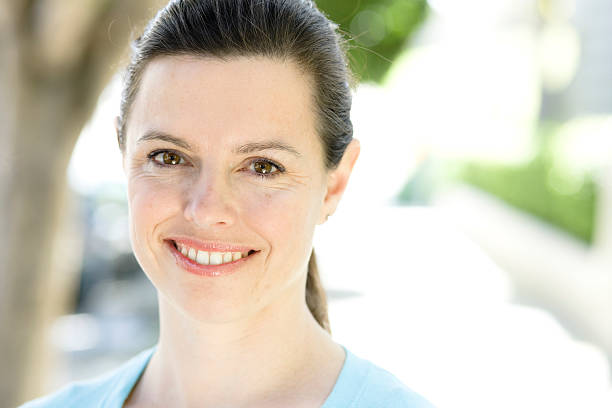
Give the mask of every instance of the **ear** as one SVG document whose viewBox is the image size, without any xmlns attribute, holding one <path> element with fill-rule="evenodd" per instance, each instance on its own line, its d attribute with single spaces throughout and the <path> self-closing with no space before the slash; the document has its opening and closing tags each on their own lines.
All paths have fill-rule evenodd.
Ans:
<svg viewBox="0 0 612 408">
<path fill-rule="evenodd" d="M 334 213 L 341 198 L 345 190 L 353 168 L 360 152 L 360 144 L 357 139 L 353 139 L 348 145 L 340 162 L 337 167 L 329 172 L 327 176 L 327 188 L 318 224 L 324 223 L 328 217 Z"/>
</svg>

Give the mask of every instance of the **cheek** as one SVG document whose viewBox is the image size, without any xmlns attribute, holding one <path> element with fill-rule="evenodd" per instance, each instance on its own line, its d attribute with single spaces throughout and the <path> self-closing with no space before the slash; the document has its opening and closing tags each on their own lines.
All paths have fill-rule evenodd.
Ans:
<svg viewBox="0 0 612 408">
<path fill-rule="evenodd" d="M 241 199 L 243 209 L 248 215 L 251 224 L 258 224 L 258 230 L 266 231 L 268 236 L 272 238 L 277 236 L 281 239 L 290 237 L 296 234 L 305 228 L 311 229 L 314 225 L 316 209 L 316 205 L 311 193 L 307 191 L 262 191 L 255 194 L 251 194 L 249 198 Z"/>
<path fill-rule="evenodd" d="M 299 270 L 308 260 L 312 243 L 312 238 L 320 207 L 317 193 L 310 188 L 304 188 L 299 190 L 283 191 L 261 191 L 255 199 L 243 200 L 245 214 L 249 224 L 255 230 L 267 241 L 270 247 L 270 262 L 275 268 L 280 266 L 284 269 Z"/>
<path fill-rule="evenodd" d="M 180 205 L 176 198 L 181 197 L 177 184 L 167 183 L 162 183 L 152 178 L 141 176 L 128 180 L 128 201 L 130 216 L 130 234 L 133 247 L 136 256 L 140 261 L 148 252 L 153 235 L 158 225 L 175 214 Z"/>
</svg>

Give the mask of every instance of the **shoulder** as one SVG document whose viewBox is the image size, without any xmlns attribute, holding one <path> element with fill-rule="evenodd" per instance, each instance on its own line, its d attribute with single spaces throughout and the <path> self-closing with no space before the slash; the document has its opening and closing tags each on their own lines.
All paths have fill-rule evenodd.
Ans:
<svg viewBox="0 0 612 408">
<path fill-rule="evenodd" d="M 74 382 L 67 385 L 53 393 L 28 402 L 18 408 L 62 408 L 100 406 L 106 402 L 125 399 L 142 372 L 155 348 L 153 347 L 142 352 L 115 369 L 105 374 L 90 380 Z"/>
<path fill-rule="evenodd" d="M 410 389 L 391 373 L 379 367 L 368 361 L 365 362 L 369 367 L 369 371 L 364 383 L 363 392 L 360 397 L 360 406 L 369 407 L 402 408 L 434 408 L 426 399 L 416 392 Z"/>
<path fill-rule="evenodd" d="M 353 408 L 435 408 L 425 398 L 409 388 L 391 373 L 367 360 L 357 357 L 346 349 L 346 360 L 335 387 L 324 408 L 348 407 Z"/>
<path fill-rule="evenodd" d="M 89 406 L 98 406 L 103 400 L 109 389 L 112 389 L 113 378 L 105 378 L 104 380 L 100 379 L 89 381 L 82 381 L 69 384 L 57 391 L 53 393 L 28 402 L 18 408 L 51 408 Z"/>
</svg>

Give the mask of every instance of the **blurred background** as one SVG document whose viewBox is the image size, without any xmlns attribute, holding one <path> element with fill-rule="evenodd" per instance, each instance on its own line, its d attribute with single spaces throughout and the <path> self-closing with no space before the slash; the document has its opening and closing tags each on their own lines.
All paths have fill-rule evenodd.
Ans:
<svg viewBox="0 0 612 408">
<path fill-rule="evenodd" d="M 612 3 L 605 0 L 320 0 L 316 2 L 349 37 L 351 64 L 360 82 L 354 94 L 353 121 L 363 149 L 346 194 L 336 214 L 316 232 L 315 244 L 330 304 L 330 319 L 335 340 L 389 370 L 439 407 L 607 407 L 612 406 L 612 51 Z M 121 72 L 127 61 L 127 44 L 164 2 L 160 0 L 0 0 L 0 222 L 4 233 L 0 235 L 0 407 L 11 407 L 77 379 L 90 378 L 107 371 L 157 341 L 156 293 L 130 251 L 125 183 L 113 123 L 119 108 Z"/>
</svg>

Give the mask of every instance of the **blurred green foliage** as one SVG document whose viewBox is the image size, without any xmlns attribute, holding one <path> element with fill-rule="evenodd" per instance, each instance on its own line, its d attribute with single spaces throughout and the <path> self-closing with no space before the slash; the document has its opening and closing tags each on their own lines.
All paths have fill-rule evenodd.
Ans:
<svg viewBox="0 0 612 408">
<path fill-rule="evenodd" d="M 343 32 L 348 34 L 349 40 L 349 57 L 352 69 L 359 80 L 378 83 L 382 82 L 394 59 L 401 51 L 416 29 L 425 19 L 427 11 L 427 0 L 316 0 L 318 7 L 326 13 L 328 17 L 338 24 Z"/>
<path fill-rule="evenodd" d="M 585 172 L 581 174 L 575 174 L 554 154 L 552 148 L 559 126 L 555 124 L 542 124 L 537 135 L 537 147 L 535 156 L 527 162 L 514 165 L 507 165 L 482 161 L 471 161 L 460 163 L 448 163 L 438 164 L 439 168 L 448 168 L 444 171 L 428 172 L 425 181 L 430 190 L 449 182 L 448 178 L 467 183 L 494 195 L 512 205 L 556 226 L 588 244 L 592 243 L 594 230 L 597 194 L 597 187 L 592 174 Z M 416 191 L 415 186 L 425 184 L 412 177 L 399 196 L 400 203 L 411 204 L 420 202 L 419 197 L 413 197 Z M 414 176 L 423 178 L 422 172 L 416 172 Z M 431 191 L 425 195 L 426 199 Z"/>
<path fill-rule="evenodd" d="M 542 123 L 536 136 L 537 146 L 537 154 L 529 161 L 520 165 L 508 166 L 473 162 L 466 163 L 459 175 L 460 179 L 495 195 L 512 205 L 536 216 L 554 225 L 587 243 L 592 244 L 594 229 L 597 193 L 597 186 L 592 175 L 587 173 L 577 175 L 572 173 L 553 152 L 552 148 L 559 126 L 553 123 Z"/>
</svg>

